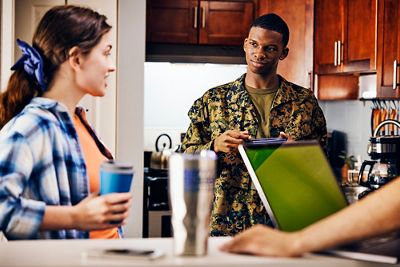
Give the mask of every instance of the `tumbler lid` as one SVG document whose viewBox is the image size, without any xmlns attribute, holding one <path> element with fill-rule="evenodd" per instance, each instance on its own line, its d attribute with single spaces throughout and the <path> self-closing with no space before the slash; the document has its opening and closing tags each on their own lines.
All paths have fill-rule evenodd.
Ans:
<svg viewBox="0 0 400 267">
<path fill-rule="evenodd" d="M 123 162 L 112 160 L 106 160 L 108 161 L 104 161 L 101 165 L 101 169 L 105 170 L 116 171 L 114 170 L 127 171 L 133 171 L 133 167 L 131 164 Z"/>
</svg>

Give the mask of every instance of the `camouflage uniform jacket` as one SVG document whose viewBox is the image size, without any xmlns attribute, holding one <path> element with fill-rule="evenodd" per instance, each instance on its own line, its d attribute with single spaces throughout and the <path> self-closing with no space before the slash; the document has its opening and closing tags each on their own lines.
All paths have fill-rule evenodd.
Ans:
<svg viewBox="0 0 400 267">
<path fill-rule="evenodd" d="M 257 119 L 256 109 L 249 96 L 244 86 L 245 74 L 234 81 L 208 90 L 202 97 L 195 101 L 188 113 L 191 122 L 182 144 L 182 149 L 187 153 L 203 150 L 212 149 L 213 140 L 229 129 L 237 129 L 242 131 L 247 130 L 254 138 L 259 127 Z M 215 181 L 214 198 L 210 224 L 212 236 L 229 235 L 234 235 L 255 224 L 270 224 L 269 219 L 264 207 L 255 189 L 252 185 L 249 174 L 239 154 L 235 153 L 218 153 L 218 174 Z M 287 81 L 280 76 L 280 85 L 270 111 L 270 131 L 271 137 L 277 137 L 280 131 L 287 133 L 296 140 L 305 139 L 319 139 L 324 146 L 327 134 L 325 118 L 312 91 L 298 86 Z"/>
</svg>

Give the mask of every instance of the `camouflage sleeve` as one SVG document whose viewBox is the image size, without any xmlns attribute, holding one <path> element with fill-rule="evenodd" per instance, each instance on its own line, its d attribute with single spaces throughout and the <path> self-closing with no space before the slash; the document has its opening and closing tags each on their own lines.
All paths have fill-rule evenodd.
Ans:
<svg viewBox="0 0 400 267">
<path fill-rule="evenodd" d="M 197 99 L 189 111 L 188 114 L 191 122 L 184 138 L 182 144 L 181 150 L 186 153 L 191 153 L 203 150 L 212 150 L 213 140 L 211 140 L 211 136 L 209 128 L 210 123 L 208 114 L 208 110 L 207 105 L 205 105 L 202 99 Z"/>
<path fill-rule="evenodd" d="M 326 150 L 327 140 L 327 132 L 326 121 L 323 112 L 318 103 L 317 99 L 313 96 L 313 100 L 315 103 L 312 118 L 313 123 L 314 121 L 314 128 L 313 130 L 318 137 L 322 148 Z"/>
</svg>

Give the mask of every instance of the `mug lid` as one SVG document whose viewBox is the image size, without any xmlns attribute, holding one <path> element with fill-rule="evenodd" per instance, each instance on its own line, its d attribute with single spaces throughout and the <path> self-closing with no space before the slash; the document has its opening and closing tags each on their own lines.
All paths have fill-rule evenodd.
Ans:
<svg viewBox="0 0 400 267">
<path fill-rule="evenodd" d="M 114 169 L 123 170 L 133 170 L 133 166 L 130 164 L 129 163 L 112 160 L 108 160 L 106 161 L 105 161 L 101 164 L 101 168 L 104 169 L 109 169 L 116 170 Z"/>
</svg>

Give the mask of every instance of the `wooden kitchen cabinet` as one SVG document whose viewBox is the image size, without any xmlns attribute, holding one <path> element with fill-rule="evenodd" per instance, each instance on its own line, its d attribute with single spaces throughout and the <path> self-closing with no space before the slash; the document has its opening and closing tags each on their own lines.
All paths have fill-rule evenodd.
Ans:
<svg viewBox="0 0 400 267">
<path fill-rule="evenodd" d="M 253 20 L 255 10 L 253 1 L 236 2 L 230 1 L 200 1 L 200 19 L 199 44 L 213 44 L 236 45 L 242 45 L 248 33 L 249 27 Z"/>
<path fill-rule="evenodd" d="M 147 0 L 146 35 L 147 42 L 181 43 L 192 44 L 196 44 L 198 40 L 198 1 L 188 0 Z"/>
<path fill-rule="evenodd" d="M 375 71 L 376 23 L 376 0 L 319 0 L 315 2 L 315 20 L 314 31 L 315 35 L 314 52 L 314 69 L 317 74 L 363 72 L 370 72 Z"/>
<path fill-rule="evenodd" d="M 244 40 L 247 36 L 249 26 L 254 18 L 256 8 L 255 0 L 234 0 L 228 1 L 216 0 L 212 1 L 200 0 L 147 0 L 147 42 L 154 43 L 196 44 L 223 45 L 242 45 Z"/>
<path fill-rule="evenodd" d="M 399 76 L 400 60 L 400 0 L 378 0 L 378 36 L 377 59 L 377 98 L 400 98 L 400 80 Z"/>
<path fill-rule="evenodd" d="M 290 33 L 289 41 L 288 45 L 289 51 L 288 57 L 278 63 L 278 73 L 288 80 L 306 88 L 312 88 L 313 58 L 313 16 L 314 0 L 259 0 L 258 17 L 267 13 L 275 13 L 283 18 L 288 25 Z"/>
</svg>

